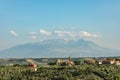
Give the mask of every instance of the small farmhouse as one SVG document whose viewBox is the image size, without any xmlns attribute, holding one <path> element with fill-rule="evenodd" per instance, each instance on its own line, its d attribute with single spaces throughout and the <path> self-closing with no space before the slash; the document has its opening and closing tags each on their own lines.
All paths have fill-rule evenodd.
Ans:
<svg viewBox="0 0 120 80">
<path fill-rule="evenodd" d="M 29 65 L 31 73 L 32 72 L 38 71 L 37 70 L 37 65 L 34 63 L 30 63 Z"/>
</svg>

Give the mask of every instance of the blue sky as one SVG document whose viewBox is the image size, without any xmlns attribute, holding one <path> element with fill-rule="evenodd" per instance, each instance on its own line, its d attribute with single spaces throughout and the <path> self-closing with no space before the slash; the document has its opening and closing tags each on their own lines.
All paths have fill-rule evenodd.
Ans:
<svg viewBox="0 0 120 80">
<path fill-rule="evenodd" d="M 32 42 L 38 42 L 44 39 L 58 38 L 73 39 L 80 39 L 82 38 L 87 39 L 93 41 L 101 46 L 116 49 L 120 49 L 120 22 L 120 0 L 0 0 L 0 45 L 0 50 L 8 48 L 15 45 L 27 43 Z"/>
</svg>

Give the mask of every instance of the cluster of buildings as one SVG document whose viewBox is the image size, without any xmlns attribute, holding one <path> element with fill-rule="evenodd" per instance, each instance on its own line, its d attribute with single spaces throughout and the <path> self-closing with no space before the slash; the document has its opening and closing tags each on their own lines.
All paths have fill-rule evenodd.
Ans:
<svg viewBox="0 0 120 80">
<path fill-rule="evenodd" d="M 92 59 L 90 60 L 83 61 L 85 62 L 83 63 L 90 64 L 107 64 L 120 65 L 120 60 L 111 59 L 107 59 L 99 60 L 100 59 L 96 60 Z"/>
<path fill-rule="evenodd" d="M 99 60 L 101 61 L 96 61 L 97 64 L 109 64 L 120 65 L 120 61 L 119 60 L 115 61 L 117 60 Z"/>
<path fill-rule="evenodd" d="M 65 65 L 70 66 L 84 64 L 107 64 L 120 65 L 120 59 L 92 59 L 94 58 L 87 59 L 76 61 L 72 61 L 70 57 L 66 60 L 63 60 L 57 59 L 55 63 L 57 65 L 64 66 Z"/>
<path fill-rule="evenodd" d="M 71 66 L 85 64 L 100 64 L 98 65 L 105 64 L 118 65 L 120 65 L 120 59 L 92 59 L 94 58 L 86 59 L 82 60 L 82 64 L 80 60 L 79 61 L 73 60 L 75 61 L 71 60 L 70 56 L 68 59 L 57 59 L 54 64 L 54 65 L 63 66 Z M 33 72 L 37 71 L 37 64 L 33 63 L 30 63 L 29 65 L 31 72 Z"/>
</svg>

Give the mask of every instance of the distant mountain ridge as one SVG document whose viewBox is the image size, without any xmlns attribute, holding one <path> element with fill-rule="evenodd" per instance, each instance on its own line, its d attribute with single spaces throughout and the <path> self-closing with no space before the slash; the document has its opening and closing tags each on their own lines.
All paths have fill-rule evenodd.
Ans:
<svg viewBox="0 0 120 80">
<path fill-rule="evenodd" d="M 76 41 L 72 40 L 67 41 L 62 39 L 52 39 L 48 40 L 45 40 L 41 42 L 37 43 L 29 43 L 21 45 L 19 45 L 6 49 L 2 51 L 0 51 L 0 57 L 7 58 L 21 58 L 34 57 L 32 58 L 36 57 L 38 58 L 41 57 L 66 57 L 70 56 L 75 57 L 96 57 L 113 56 L 120 56 L 120 51 L 101 47 L 94 43 L 90 41 L 88 41 L 81 39 Z"/>
</svg>

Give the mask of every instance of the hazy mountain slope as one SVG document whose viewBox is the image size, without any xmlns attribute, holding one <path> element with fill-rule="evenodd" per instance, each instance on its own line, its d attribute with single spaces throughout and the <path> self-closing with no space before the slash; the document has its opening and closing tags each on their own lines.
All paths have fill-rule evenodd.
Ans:
<svg viewBox="0 0 120 80">
<path fill-rule="evenodd" d="M 92 57 L 99 56 L 118 56 L 120 55 L 119 51 L 115 50 L 113 50 L 101 47 L 92 42 L 83 40 L 83 39 L 76 41 L 72 41 L 74 40 L 67 41 L 60 39 L 52 39 L 50 40 L 46 40 L 39 43 L 30 43 L 22 45 L 18 45 L 2 51 L 0 51 L 0 55 L 1 55 L 0 57 L 24 57 L 22 58 L 27 57 L 66 57 L 71 56 L 75 57 L 79 57 L 94 56 Z"/>
</svg>

